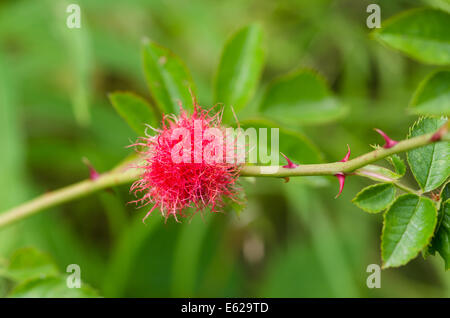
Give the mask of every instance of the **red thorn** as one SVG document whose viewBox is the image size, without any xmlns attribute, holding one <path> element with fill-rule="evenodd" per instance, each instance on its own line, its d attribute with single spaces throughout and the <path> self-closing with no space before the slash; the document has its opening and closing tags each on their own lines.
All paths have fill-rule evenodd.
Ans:
<svg viewBox="0 0 450 318">
<path fill-rule="evenodd" d="M 291 180 L 290 179 L 289 177 L 284 177 L 282 178 L 286 181 L 283 183 L 287 183 Z"/>
<path fill-rule="evenodd" d="M 335 198 L 339 197 L 343 190 L 345 182 L 345 174 L 340 172 L 340 173 L 335 174 L 339 182 L 339 191 Z M 351 154 L 351 150 L 349 145 L 347 144 L 348 151 L 342 160 L 339 161 L 342 162 L 346 162 L 348 161 Z"/>
<path fill-rule="evenodd" d="M 435 142 L 440 141 L 442 137 L 440 131 L 437 131 L 437 132 L 433 134 L 430 140 L 433 142 Z"/>
<path fill-rule="evenodd" d="M 339 182 L 339 191 L 337 195 L 336 194 L 335 199 L 339 197 L 341 194 L 343 190 L 345 182 L 345 179 L 346 177 L 344 173 L 338 173 L 334 175 L 337 177 L 337 178 Z"/>
<path fill-rule="evenodd" d="M 283 166 L 283 168 L 290 168 L 290 169 L 298 167 L 299 165 L 292 162 L 287 156 L 280 152 L 283 157 L 285 158 L 288 163 L 288 164 Z"/>
<path fill-rule="evenodd" d="M 349 159 L 351 152 L 349 145 L 347 144 L 348 151 L 344 158 L 341 160 L 339 161 L 342 162 L 347 162 Z"/>
<path fill-rule="evenodd" d="M 392 139 L 385 133 L 381 130 L 376 128 L 374 130 L 378 133 L 383 137 L 385 141 L 385 146 L 384 144 L 383 148 L 388 149 L 394 146 L 399 142 Z"/>
<path fill-rule="evenodd" d="M 99 178 L 100 174 L 98 173 L 90 162 L 86 157 L 83 157 L 83 163 L 88 167 L 89 171 L 89 176 L 91 180 L 95 180 Z"/>
<path fill-rule="evenodd" d="M 447 133 L 448 129 L 448 125 L 446 124 L 445 124 L 437 131 L 433 134 L 430 140 L 432 142 L 436 142 L 441 140 L 443 135 L 445 135 Z"/>
</svg>

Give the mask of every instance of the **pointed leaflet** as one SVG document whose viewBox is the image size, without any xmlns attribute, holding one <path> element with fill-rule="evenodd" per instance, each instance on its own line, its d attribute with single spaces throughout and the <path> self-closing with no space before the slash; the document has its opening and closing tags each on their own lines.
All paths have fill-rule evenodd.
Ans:
<svg viewBox="0 0 450 318">
<path fill-rule="evenodd" d="M 167 49 L 151 41 L 147 41 L 143 46 L 142 52 L 144 71 L 151 94 L 156 103 L 164 113 L 179 113 L 179 103 L 180 101 L 185 109 L 193 109 L 192 97 L 189 90 L 195 91 L 195 87 L 193 81 L 189 72 L 182 60 Z"/>
<path fill-rule="evenodd" d="M 440 186 L 450 175 L 450 142 L 438 142 L 419 148 L 411 150 L 407 154 L 407 159 L 413 174 L 416 180 L 423 191 L 426 192 L 430 191 Z M 427 118 L 420 118 L 413 126 L 410 130 L 408 138 L 414 137 L 428 133 L 436 132 L 448 119 L 440 118 L 425 117 Z"/>
<path fill-rule="evenodd" d="M 409 110 L 417 114 L 432 115 L 450 115 L 450 71 L 447 70 L 435 71 L 422 81 L 414 94 L 414 95 L 410 104 Z"/>
<path fill-rule="evenodd" d="M 445 268 L 447 271 L 450 267 L 450 182 L 444 186 L 440 195 L 441 199 L 441 205 L 438 214 L 438 222 L 432 242 L 429 250 L 433 255 L 437 250 L 444 260 L 445 264 Z"/>
<path fill-rule="evenodd" d="M 398 197 L 385 214 L 383 227 L 381 248 L 382 252 L 383 268 L 403 266 L 416 256 L 431 240 L 437 220 L 437 212 L 433 202 L 429 199 L 411 194 L 406 194 Z"/>
<path fill-rule="evenodd" d="M 346 111 L 332 94 L 328 88 L 325 82 L 319 75 L 312 71 L 308 70 L 300 70 L 294 73 L 281 77 L 270 84 L 262 102 L 261 109 L 264 113 L 282 123 L 294 125 L 305 124 L 317 124 L 332 121 L 344 115 Z"/>
<path fill-rule="evenodd" d="M 373 33 L 374 37 L 381 42 L 410 56 L 422 62 L 431 64 L 442 65 L 446 65 L 450 64 L 450 31 L 450 15 L 443 11 L 425 8 L 427 9 L 415 9 L 407 11 L 396 16 L 383 23 L 383 27 Z"/>
<path fill-rule="evenodd" d="M 383 183 L 379 184 L 376 184 L 365 188 L 358 193 L 352 201 L 356 205 L 365 211 L 371 213 L 376 213 L 381 211 L 385 209 L 394 201 L 395 197 L 395 190 L 394 186 L 390 183 Z"/>
<path fill-rule="evenodd" d="M 394 155 L 387 157 L 387 161 L 390 162 L 394 169 L 397 175 L 401 177 L 406 173 L 406 166 L 403 160 L 404 159 L 401 159 L 399 155 L 395 154 Z"/>
<path fill-rule="evenodd" d="M 262 45 L 263 33 L 261 29 L 258 25 L 250 25 L 238 31 L 232 37 L 226 44 L 223 51 L 215 80 L 215 101 L 224 104 L 228 110 L 231 106 L 237 111 L 241 110 L 249 101 L 255 92 L 263 68 L 264 54 Z M 227 110 L 225 114 L 230 114 Z"/>
<path fill-rule="evenodd" d="M 115 92 L 110 94 L 109 95 L 110 101 L 118 113 L 139 136 L 144 136 L 146 127 L 146 124 L 150 125 L 154 127 L 157 125 L 157 116 L 154 109 L 142 98 L 130 92 Z"/>
<path fill-rule="evenodd" d="M 98 297 L 98 293 L 83 283 L 81 288 L 68 288 L 67 281 L 67 275 L 62 275 L 59 271 L 53 260 L 46 254 L 33 248 L 21 248 L 13 254 L 9 263 L 5 268 L 0 268 L 0 276 L 4 276 L 10 279 L 17 284 L 8 295 L 8 297 L 38 298 L 47 297 L 55 298 L 68 297 L 78 297 L 82 298 L 89 297 Z"/>
<path fill-rule="evenodd" d="M 58 268 L 52 259 L 48 255 L 33 248 L 22 248 L 14 252 L 8 265 L 6 268 L 0 269 L 0 276 L 5 276 L 15 281 L 23 281 L 39 277 L 41 278 L 49 276 L 54 276 L 59 274 Z"/>
</svg>

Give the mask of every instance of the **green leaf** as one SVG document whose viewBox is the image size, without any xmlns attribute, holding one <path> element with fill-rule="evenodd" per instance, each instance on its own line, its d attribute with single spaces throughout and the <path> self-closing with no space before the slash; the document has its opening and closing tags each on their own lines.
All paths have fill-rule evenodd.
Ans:
<svg viewBox="0 0 450 318">
<path fill-rule="evenodd" d="M 444 185 L 441 190 L 440 196 L 441 202 L 443 202 L 450 198 L 450 180 L 448 180 Z"/>
<path fill-rule="evenodd" d="M 370 213 L 374 213 L 379 212 L 385 209 L 394 201 L 395 197 L 395 187 L 390 183 L 382 183 L 369 186 L 360 191 L 355 197 L 352 201 L 357 206 L 365 211 Z"/>
<path fill-rule="evenodd" d="M 443 70 L 434 72 L 427 77 L 421 82 L 412 99 L 409 109 L 416 114 L 443 115 L 450 115 L 450 71 Z"/>
<path fill-rule="evenodd" d="M 403 177 L 406 172 L 406 165 L 403 160 L 404 159 L 401 159 L 399 155 L 395 154 L 393 155 L 388 157 L 387 159 L 391 164 L 394 168 L 395 171 L 398 176 Z"/>
<path fill-rule="evenodd" d="M 449 13 L 450 13 L 450 0 L 427 0 L 426 3 L 431 6 L 445 11 Z"/>
<path fill-rule="evenodd" d="M 437 222 L 437 213 L 435 205 L 430 199 L 410 194 L 406 194 L 398 197 L 385 214 L 383 227 L 381 248 L 382 252 L 383 268 L 403 266 L 416 256 L 421 250 L 427 246 L 431 239 Z"/>
<path fill-rule="evenodd" d="M 439 220 L 436 232 L 431 244 L 431 250 L 437 250 L 444 260 L 445 264 L 445 268 L 447 271 L 450 267 L 450 199 L 448 199 L 442 203 L 438 215 L 438 220 Z"/>
<path fill-rule="evenodd" d="M 316 124 L 328 122 L 335 120 L 343 116 L 346 112 L 346 108 L 342 107 L 337 100 L 331 93 L 326 84 L 324 79 L 314 72 L 309 70 L 301 70 L 296 72 L 282 77 L 271 83 L 265 95 L 260 109 L 267 115 L 283 123 L 292 125 L 307 124 Z"/>
<path fill-rule="evenodd" d="M 362 168 L 356 169 L 355 174 L 369 178 L 375 181 L 382 182 L 391 182 L 396 180 L 400 178 L 402 176 L 401 175 L 381 166 L 373 165 L 367 165 Z"/>
<path fill-rule="evenodd" d="M 256 91 L 263 67 L 264 55 L 262 44 L 263 40 L 263 33 L 261 29 L 258 25 L 251 25 L 242 29 L 235 33 L 225 46 L 223 51 L 215 81 L 215 98 L 216 102 L 223 103 L 228 109 L 231 105 L 237 111 L 241 110 L 249 101 Z"/>
<path fill-rule="evenodd" d="M 145 135 L 146 124 L 156 127 L 157 123 L 155 112 L 147 102 L 141 97 L 130 92 L 115 92 L 108 95 L 110 100 L 115 109 L 119 114 L 128 124 L 140 137 Z"/>
<path fill-rule="evenodd" d="M 56 277 L 39 278 L 27 281 L 24 282 L 15 287 L 8 296 L 16 298 L 92 298 L 99 297 L 98 293 L 87 285 L 82 284 L 81 288 L 69 288 L 67 285 L 66 278 L 62 276 Z"/>
<path fill-rule="evenodd" d="M 33 248 L 23 248 L 16 251 L 12 256 L 9 265 L 4 269 L 0 271 L 0 276 L 5 276 L 15 281 L 21 281 L 39 277 L 42 278 L 59 274 L 58 268 L 51 258 L 46 254 L 39 251 Z"/>
<path fill-rule="evenodd" d="M 430 191 L 440 186 L 450 175 L 450 142 L 438 142 L 419 148 L 407 152 L 407 159 L 414 177 L 423 191 L 426 192 Z M 432 133 L 442 126 L 446 122 L 446 118 L 434 118 L 429 117 L 425 118 L 420 118 L 413 126 L 410 130 L 408 138 L 414 137 L 428 133 Z"/>
<path fill-rule="evenodd" d="M 383 23 L 383 27 L 373 33 L 374 37 L 381 42 L 408 55 L 422 62 L 437 65 L 446 65 L 450 64 L 450 24 L 450 15 L 443 11 L 431 9 L 414 9 L 402 13 L 394 17 Z"/>
<path fill-rule="evenodd" d="M 154 100 L 161 110 L 166 113 L 179 113 L 179 103 L 180 101 L 184 109 L 193 109 L 193 102 L 190 90 L 195 91 L 195 86 L 187 68 L 180 58 L 167 49 L 151 41 L 144 43 L 142 52 L 144 71 L 151 94 Z"/>
<path fill-rule="evenodd" d="M 254 129 L 258 146 L 256 147 L 249 147 L 249 155 L 252 148 L 254 152 L 258 152 L 258 163 L 263 163 L 259 161 L 262 152 L 271 153 L 272 149 L 275 145 L 275 141 L 272 141 L 271 134 L 271 129 L 278 129 L 279 137 L 277 141 L 279 142 L 278 146 L 277 157 L 283 165 L 284 160 L 278 152 L 281 152 L 297 163 L 318 163 L 323 161 L 322 155 L 318 148 L 303 134 L 296 130 L 285 128 L 281 128 L 274 122 L 265 118 L 251 118 L 240 122 L 241 127 L 247 132 L 249 132 L 249 128 Z M 267 143 L 259 146 L 259 143 L 262 139 L 260 129 L 267 129 Z"/>
</svg>

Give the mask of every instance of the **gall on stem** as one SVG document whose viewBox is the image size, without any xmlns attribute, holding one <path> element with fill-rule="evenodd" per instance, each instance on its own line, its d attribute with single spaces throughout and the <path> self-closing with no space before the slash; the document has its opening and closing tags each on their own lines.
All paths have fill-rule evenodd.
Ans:
<svg viewBox="0 0 450 318">
<path fill-rule="evenodd" d="M 193 96 L 194 109 L 192 114 L 188 114 L 181 106 L 179 115 L 163 115 L 160 129 L 154 129 L 155 134 L 151 136 L 140 137 L 135 144 L 144 159 L 144 163 L 138 166 L 143 172 L 139 179 L 133 183 L 130 189 L 138 199 L 131 202 L 140 206 L 153 205 L 144 217 L 143 222 L 157 207 L 166 221 L 171 215 L 178 222 L 178 217 L 192 216 L 197 212 L 209 209 L 213 212 L 220 212 L 225 200 L 229 199 L 238 203 L 238 195 L 241 190 L 237 183 L 240 169 L 242 165 L 237 160 L 236 142 L 235 138 L 226 138 L 225 128 L 222 124 L 222 111 L 213 113 L 214 107 L 207 110 L 198 105 Z M 205 138 L 212 131 L 219 132 L 212 138 Z M 173 160 L 175 155 L 183 160 Z"/>
<path fill-rule="evenodd" d="M 292 162 L 285 154 L 281 153 L 281 154 L 285 159 L 287 161 L 287 165 L 284 165 L 283 168 L 287 168 L 290 169 L 298 167 L 299 165 Z"/>
</svg>

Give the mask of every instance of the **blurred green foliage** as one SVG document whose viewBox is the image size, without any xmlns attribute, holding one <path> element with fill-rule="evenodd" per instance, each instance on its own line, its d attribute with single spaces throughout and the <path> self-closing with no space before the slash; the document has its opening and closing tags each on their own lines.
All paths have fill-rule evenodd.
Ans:
<svg viewBox="0 0 450 318">
<path fill-rule="evenodd" d="M 371 129 L 378 126 L 395 139 L 402 139 L 416 118 L 406 110 L 414 91 L 434 67 L 421 64 L 385 47 L 370 39 L 366 23 L 368 3 L 380 3 L 383 20 L 406 9 L 426 4 L 449 9 L 448 1 L 368 1 L 294 0 L 272 1 L 250 0 L 208 1 L 78 0 L 82 13 L 82 29 L 67 29 L 65 23 L 67 2 L 54 0 L 26 1 L 11 0 L 0 2 L 0 147 L 0 212 L 38 194 L 86 178 L 88 172 L 81 159 L 86 156 L 100 172 L 110 169 L 133 151 L 126 148 L 138 136 L 117 114 L 106 95 L 117 90 L 132 90 L 163 109 L 173 106 L 167 96 L 174 88 L 169 80 L 156 97 L 149 95 L 141 65 L 141 43 L 145 37 L 168 48 L 182 58 L 193 75 L 183 74 L 184 79 L 195 82 L 200 105 L 211 105 L 217 102 L 244 103 L 250 100 L 234 81 L 225 87 L 218 66 L 227 67 L 230 56 L 221 51 L 230 36 L 248 24 L 258 23 L 257 29 L 244 29 L 242 36 L 254 39 L 258 60 L 251 65 L 256 71 L 260 68 L 259 31 L 264 31 L 265 66 L 260 77 L 262 87 L 256 91 L 255 78 L 246 76 L 245 57 L 241 68 L 243 85 L 254 90 L 255 98 L 241 113 L 244 118 L 254 113 L 272 80 L 300 67 L 314 69 L 329 82 L 330 90 L 349 111 L 333 117 L 335 122 L 312 126 L 289 125 L 283 128 L 288 138 L 280 138 L 283 153 L 295 152 L 295 140 L 302 140 L 302 149 L 309 149 L 297 159 L 304 162 L 335 161 L 344 155 L 347 142 L 355 155 L 366 152 L 381 139 Z M 80 264 L 83 280 L 104 296 L 131 297 L 168 297 L 172 296 L 235 297 L 261 296 L 274 297 L 450 297 L 450 276 L 442 270 L 443 260 L 433 257 L 426 263 L 419 257 L 405 267 L 383 271 L 381 289 L 367 289 L 367 265 L 381 263 L 379 241 L 382 219 L 364 213 L 350 203 L 353 196 L 369 182 L 356 177 L 348 180 L 344 194 L 336 201 L 337 182 L 332 178 L 299 178 L 284 184 L 282 180 L 242 178 L 249 203 L 239 216 L 233 213 L 198 216 L 179 225 L 169 219 L 166 225 L 156 213 L 143 226 L 141 219 L 146 212 L 125 204 L 132 199 L 126 186 L 114 189 L 47 211 L 0 231 L 0 264 L 6 264 L 14 251 L 23 246 L 31 246 L 49 253 L 62 274 L 69 264 Z M 158 48 L 149 43 L 143 57 L 149 67 L 154 67 Z M 3 296 L 12 288 L 10 280 L 4 279 L 0 281 L 0 292 Z M 60 283 L 56 277 L 48 277 L 47 286 Z M 416 107 L 423 99 L 418 98 L 411 106 Z M 138 109 L 143 101 L 133 99 Z M 173 67 L 179 69 L 185 66 L 175 62 Z M 240 46 L 239 37 L 230 42 Z M 166 103 L 158 104 L 155 100 L 166 99 Z"/>
</svg>

